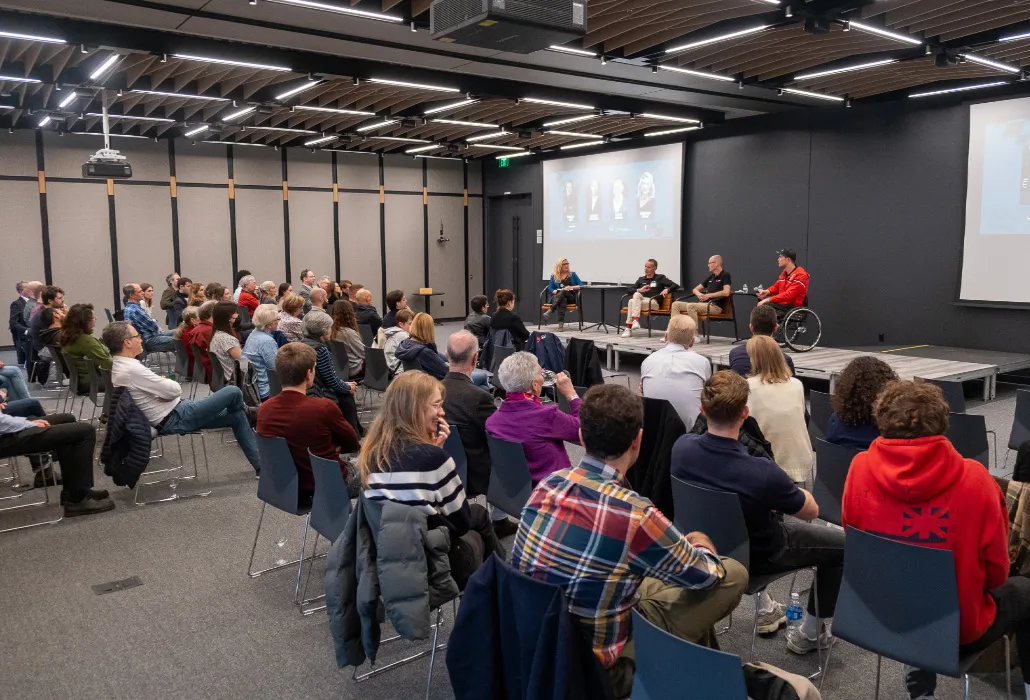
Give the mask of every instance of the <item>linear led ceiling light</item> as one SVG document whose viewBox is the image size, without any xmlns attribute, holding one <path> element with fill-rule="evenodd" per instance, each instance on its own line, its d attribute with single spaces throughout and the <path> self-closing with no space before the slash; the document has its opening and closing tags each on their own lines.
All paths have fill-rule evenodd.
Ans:
<svg viewBox="0 0 1030 700">
<path fill-rule="evenodd" d="M 807 97 L 837 102 L 844 102 L 845 98 L 827 94 L 792 88 L 782 88 L 779 90 L 783 93 L 787 93 Z"/>
<path fill-rule="evenodd" d="M 795 75 L 794 80 L 798 81 L 814 79 L 827 76 L 855 71 L 896 63 L 898 59 L 885 59 L 843 67 Z"/>
<path fill-rule="evenodd" d="M 458 93 L 462 90 L 455 88 L 425 84 L 385 79 L 373 78 L 369 78 L 367 82 L 394 86 L 445 92 Z"/>
<path fill-rule="evenodd" d="M 777 5 L 777 6 L 781 4 L 780 0 L 756 0 L 756 1 L 772 5 Z"/>
<path fill-rule="evenodd" d="M 548 46 L 548 50 L 552 51 L 565 53 L 589 57 L 597 57 L 598 53 L 592 51 L 556 45 Z"/>
<path fill-rule="evenodd" d="M 1021 67 L 995 61 L 973 54 L 959 54 L 963 59 L 971 62 L 1005 72 L 1016 74 L 1021 73 Z"/>
<path fill-rule="evenodd" d="M 139 116 L 120 114 L 108 114 L 109 119 L 116 120 L 121 119 L 139 121 L 148 121 L 164 123 L 174 123 L 176 120 L 168 118 L 164 118 L 143 116 Z M 103 113 L 86 113 L 86 117 L 92 117 L 103 118 Z"/>
<path fill-rule="evenodd" d="M 323 107 L 303 105 L 297 105 L 292 108 L 296 110 L 316 112 L 344 115 L 363 116 L 378 116 L 373 112 Z"/>
<path fill-rule="evenodd" d="M 423 114 L 426 116 L 466 106 L 477 103 L 479 100 L 471 98 L 440 106 L 427 110 Z"/>
<path fill-rule="evenodd" d="M 306 134 L 315 134 L 320 132 L 309 130 L 272 126 L 244 126 L 240 128 L 248 130 L 260 130 L 265 131 L 286 132 Z"/>
<path fill-rule="evenodd" d="M 366 137 L 370 139 L 393 141 L 407 143 L 419 143 L 423 144 L 430 143 L 428 140 L 402 137 L 379 136 L 373 135 L 373 136 Z"/>
<path fill-rule="evenodd" d="M 199 56 L 187 54 L 172 54 L 173 58 L 225 65 L 282 72 L 288 72 L 292 70 L 288 67 L 239 61 L 233 60 Z"/>
<path fill-rule="evenodd" d="M 67 107 L 78 98 L 78 94 L 76 92 L 72 91 L 59 103 L 58 108 L 63 109 Z"/>
<path fill-rule="evenodd" d="M 337 140 L 339 137 L 335 135 L 331 135 L 304 142 L 304 146 L 310 147 L 331 142 Z"/>
<path fill-rule="evenodd" d="M 645 137 L 654 137 L 686 132 L 702 129 L 700 126 L 690 126 L 688 127 L 684 127 L 662 130 L 643 133 Z"/>
<path fill-rule="evenodd" d="M 458 120 L 444 119 L 432 119 L 431 122 L 436 123 L 479 128 L 498 128 L 498 126 L 494 124 Z"/>
<path fill-rule="evenodd" d="M 184 137 L 191 137 L 207 131 L 211 128 L 207 125 L 202 125 L 184 133 Z"/>
<path fill-rule="evenodd" d="M 4 31 L 0 31 L 0 38 L 6 38 L 57 44 L 65 44 L 66 40 L 58 38 Z"/>
<path fill-rule="evenodd" d="M 908 95 L 909 98 L 919 98 L 966 91 L 972 90 L 983 89 L 1002 85 L 1011 84 L 1009 81 L 996 81 L 994 82 L 977 84 L 961 87 L 937 90 L 933 91 L 916 93 Z"/>
<path fill-rule="evenodd" d="M 526 156 L 533 155 L 533 152 L 528 150 L 519 153 L 501 154 L 494 157 L 499 160 L 504 159 L 514 158 Z"/>
<path fill-rule="evenodd" d="M 1030 38 L 1030 32 L 1024 32 L 1018 34 L 1006 36 L 999 39 L 998 42 L 1007 42 Z"/>
<path fill-rule="evenodd" d="M 663 53 L 668 54 L 676 53 L 716 43 L 757 33 L 767 29 L 770 25 L 760 25 L 758 26 L 693 42 L 679 46 L 666 49 Z"/>
<path fill-rule="evenodd" d="M 392 120 L 388 119 L 383 121 L 361 127 L 355 130 L 361 133 L 382 128 L 398 123 L 396 119 Z"/>
<path fill-rule="evenodd" d="M 585 147 L 600 145 L 604 144 L 604 140 L 597 140 L 593 141 L 571 144 L 560 146 L 561 150 L 567 150 Z"/>
<path fill-rule="evenodd" d="M 311 0 L 268 0 L 268 1 L 284 5 L 300 7 L 328 12 L 353 16 L 380 21 L 398 23 L 403 22 L 404 18 L 400 16 L 367 11 L 339 5 L 320 2 L 315 2 Z"/>
<path fill-rule="evenodd" d="M 112 54 L 89 75 L 89 80 L 97 80 L 111 69 L 118 61 L 122 57 L 118 54 Z"/>
<path fill-rule="evenodd" d="M 23 77 L 12 76 L 6 75 L 0 75 L 0 82 L 19 82 L 26 83 L 37 84 L 41 82 L 39 79 Z"/>
<path fill-rule="evenodd" d="M 702 78 L 727 82 L 733 82 L 735 78 L 708 72 L 682 68 L 674 66 L 664 65 L 659 65 L 660 70 L 670 71 L 691 76 Z"/>
<path fill-rule="evenodd" d="M 51 122 L 51 117 L 48 115 L 42 118 L 38 124 L 39 127 L 43 127 L 47 125 Z"/>
<path fill-rule="evenodd" d="M 314 87 L 322 82 L 321 80 L 311 80 L 280 94 L 275 96 L 275 100 L 284 100 L 295 95 Z"/>
<path fill-rule="evenodd" d="M 574 117 L 545 123 L 541 126 L 547 128 L 566 125 L 583 121 L 597 118 L 599 115 L 583 115 L 585 116 Z"/>
<path fill-rule="evenodd" d="M 519 101 L 537 104 L 574 109 L 593 110 L 596 108 L 594 106 L 575 103 L 570 103 L 558 101 L 528 97 L 524 97 Z"/>
<path fill-rule="evenodd" d="M 510 146 L 499 145 L 493 144 L 477 144 L 469 144 L 470 147 L 485 148 L 498 150 L 515 151 L 521 151 L 526 150 L 522 147 Z"/>
<path fill-rule="evenodd" d="M 433 150 L 440 147 L 438 144 L 429 144 L 431 145 L 424 146 L 408 149 L 404 152 L 407 154 L 413 154 Z"/>
<path fill-rule="evenodd" d="M 550 134 L 578 138 L 598 139 L 603 138 L 603 135 L 597 134 L 592 134 L 577 132 L 573 132 L 557 130 L 551 130 L 544 133 Z"/>
<path fill-rule="evenodd" d="M 233 121 L 244 116 L 249 114 L 255 111 L 256 107 L 247 107 L 231 113 L 223 117 L 223 121 L 228 122 Z"/>
<path fill-rule="evenodd" d="M 227 102 L 231 101 L 227 98 L 197 95 L 192 95 L 161 91 L 143 90 L 133 89 L 132 93 L 142 94 L 165 97 L 183 99 L 189 99 L 209 101 Z"/>
<path fill-rule="evenodd" d="M 851 20 L 845 23 L 845 30 L 854 29 L 873 34 L 904 43 L 917 46 L 923 44 L 923 40 L 904 34 L 891 31 L 879 26 L 857 21 Z"/>
<path fill-rule="evenodd" d="M 502 130 L 500 131 L 466 138 L 465 141 L 471 143 L 497 138 L 504 136 L 511 135 L 511 132 Z"/>
<path fill-rule="evenodd" d="M 651 113 L 642 113 L 638 115 L 641 117 L 659 120 L 693 124 L 699 124 L 700 120 L 689 118 L 668 116 Z"/>
</svg>

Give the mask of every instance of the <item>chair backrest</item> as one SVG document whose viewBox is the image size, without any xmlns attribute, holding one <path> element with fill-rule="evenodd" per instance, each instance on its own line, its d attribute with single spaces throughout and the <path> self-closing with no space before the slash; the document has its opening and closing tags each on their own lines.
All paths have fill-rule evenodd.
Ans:
<svg viewBox="0 0 1030 700">
<path fill-rule="evenodd" d="M 897 542 L 850 527 L 846 531 L 843 578 L 833 621 L 833 634 L 860 647 L 903 663 L 954 677 L 959 676 L 959 610 L 955 566 L 951 551 Z"/>
<path fill-rule="evenodd" d="M 58 346 L 54 345 L 47 345 L 52 360 L 56 368 L 58 382 L 62 383 L 64 379 L 70 379 L 72 375 L 70 370 L 66 363 L 65 356 Z"/>
<path fill-rule="evenodd" d="M 333 543 L 341 535 L 352 510 L 348 490 L 338 461 L 327 459 L 313 454 L 308 450 L 314 477 L 315 487 L 311 511 L 311 526 L 318 533 Z"/>
<path fill-rule="evenodd" d="M 985 467 L 989 467 L 989 447 L 985 417 L 980 415 L 950 412 L 949 417 L 949 425 L 945 435 L 961 455 L 966 458 L 973 459 L 982 463 Z"/>
<path fill-rule="evenodd" d="M 459 426 L 452 423 L 450 426 L 450 432 L 443 448 L 451 457 L 455 463 L 456 469 L 464 487 L 467 489 L 468 460 L 460 435 Z"/>
<path fill-rule="evenodd" d="M 76 358 L 67 353 L 55 349 L 51 352 L 58 352 L 61 360 L 60 364 L 67 369 L 69 380 L 69 390 L 77 395 L 81 395 L 78 388 L 79 384 L 78 368 L 75 362 Z"/>
<path fill-rule="evenodd" d="M 267 437 L 256 435 L 261 463 L 257 495 L 259 499 L 272 506 L 291 514 L 298 514 L 299 481 L 296 467 L 286 439 L 281 437 Z"/>
<path fill-rule="evenodd" d="M 417 360 L 413 359 L 402 359 L 401 362 L 402 367 L 405 372 L 410 371 L 417 371 L 421 370 L 421 366 Z"/>
<path fill-rule="evenodd" d="M 211 378 L 209 370 L 204 365 L 202 359 L 202 354 L 203 352 L 197 344 L 191 344 L 190 349 L 194 357 L 194 372 L 195 374 L 199 372 L 203 373 L 202 379 L 203 383 L 211 383 Z M 196 382 L 201 380 L 195 377 Z"/>
<path fill-rule="evenodd" d="M 632 700 L 679 700 L 683 698 L 718 698 L 722 700 L 744 700 L 748 698 L 740 656 L 704 647 L 679 638 L 654 625 L 633 608 L 632 613 L 632 632 L 636 663 L 632 691 Z"/>
<path fill-rule="evenodd" d="M 1017 390 L 1015 411 L 1008 444 L 1008 448 L 1012 450 L 1017 450 L 1022 443 L 1030 439 L 1030 390 Z"/>
<path fill-rule="evenodd" d="M 248 307 L 241 305 L 237 305 L 237 308 L 239 319 L 240 324 L 246 324 L 251 322 L 251 316 Z"/>
<path fill-rule="evenodd" d="M 101 370 L 100 375 L 102 378 L 105 389 L 104 394 L 103 405 L 100 417 L 105 418 L 110 415 L 110 408 L 114 389 L 111 370 Z"/>
<path fill-rule="evenodd" d="M 366 348 L 371 347 L 375 339 L 375 336 L 369 324 L 358 324 L 358 330 Z"/>
<path fill-rule="evenodd" d="M 108 322 L 111 323 L 115 320 L 112 313 L 110 309 L 105 307 L 105 309 L 104 309 Z"/>
<path fill-rule="evenodd" d="M 503 361 L 515 353 L 515 348 L 510 346 L 495 346 L 493 350 L 492 361 L 490 370 L 492 374 L 490 378 L 490 384 L 503 391 L 503 386 L 501 386 L 498 376 L 498 369 Z"/>
<path fill-rule="evenodd" d="M 341 380 L 342 381 L 348 381 L 350 374 L 348 354 L 346 344 L 340 341 L 330 339 L 328 342 L 331 352 L 335 369 Z"/>
<path fill-rule="evenodd" d="M 557 397 L 557 403 L 559 410 L 571 415 L 571 409 L 570 402 L 561 393 L 556 391 Z M 582 398 L 590 387 L 575 386 L 574 388 L 578 396 Z"/>
<path fill-rule="evenodd" d="M 282 389 L 281 381 L 275 369 L 273 368 L 266 368 L 266 377 L 269 387 L 269 392 L 268 396 L 271 397 L 275 396 L 281 393 Z"/>
<path fill-rule="evenodd" d="M 189 360 L 187 348 L 181 339 L 174 339 L 175 357 L 175 372 L 181 377 L 186 377 L 189 373 Z"/>
<path fill-rule="evenodd" d="M 966 413 L 966 401 L 962 382 L 958 381 L 931 379 L 924 379 L 923 381 L 940 387 L 949 406 L 949 411 L 953 413 Z"/>
<path fill-rule="evenodd" d="M 748 569 L 750 565 L 750 542 L 738 494 L 701 487 L 671 476 L 676 527 L 684 534 L 694 531 L 702 532 L 710 538 L 720 555 L 734 559 Z"/>
<path fill-rule="evenodd" d="M 818 439 L 825 439 L 827 428 L 829 418 L 833 411 L 831 405 L 830 394 L 812 390 L 809 392 L 810 408 L 810 419 L 808 427 L 810 437 L 813 443 Z"/>
<path fill-rule="evenodd" d="M 365 375 L 362 384 L 367 388 L 376 391 L 385 392 L 390 382 L 390 373 L 384 349 L 367 347 L 365 361 L 366 362 Z"/>
<path fill-rule="evenodd" d="M 226 380 L 224 370 L 221 363 L 216 355 L 214 351 L 209 351 L 208 355 L 211 368 L 211 376 L 210 383 L 212 391 L 217 391 L 226 386 Z"/>
<path fill-rule="evenodd" d="M 89 396 L 91 401 L 95 406 L 100 407 L 106 406 L 109 384 L 104 383 L 94 363 L 89 358 L 85 358 L 85 363 L 89 378 Z M 104 399 L 99 398 L 102 392 L 104 395 Z"/>
<path fill-rule="evenodd" d="M 533 486 L 523 446 L 519 443 L 496 438 L 488 433 L 487 437 L 491 463 L 491 468 L 487 496 L 487 501 L 509 515 L 518 518 L 529 497 Z"/>
<path fill-rule="evenodd" d="M 841 526 L 842 501 L 846 479 L 852 460 L 861 451 L 854 448 L 830 443 L 818 437 L 812 442 L 816 452 L 816 472 L 813 487 L 813 495 L 819 507 L 819 516 L 822 520 Z"/>
</svg>

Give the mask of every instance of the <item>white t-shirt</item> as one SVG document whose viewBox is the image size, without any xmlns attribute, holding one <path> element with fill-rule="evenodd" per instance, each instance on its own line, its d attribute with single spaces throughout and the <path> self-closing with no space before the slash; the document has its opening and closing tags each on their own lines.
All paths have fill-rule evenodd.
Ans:
<svg viewBox="0 0 1030 700">
<path fill-rule="evenodd" d="M 812 479 L 813 452 L 804 416 L 805 412 L 804 388 L 799 379 L 793 377 L 786 382 L 774 383 L 764 383 L 757 377 L 748 377 L 750 391 L 748 400 L 749 414 L 755 418 L 765 437 L 771 444 L 776 462 L 796 483 L 805 482 Z"/>
<path fill-rule="evenodd" d="M 234 360 L 228 354 L 229 349 L 235 347 L 239 348 L 240 344 L 236 337 L 221 331 L 216 331 L 212 336 L 209 346 L 210 351 L 215 354 L 223 370 L 226 381 L 232 381 L 234 372 Z"/>
<path fill-rule="evenodd" d="M 670 402 L 684 423 L 688 433 L 692 428 L 700 410 L 700 395 L 703 385 L 711 377 L 711 364 L 707 358 L 676 343 L 667 343 L 665 347 L 648 356 L 641 365 L 641 377 L 644 397 L 665 399 Z"/>
</svg>

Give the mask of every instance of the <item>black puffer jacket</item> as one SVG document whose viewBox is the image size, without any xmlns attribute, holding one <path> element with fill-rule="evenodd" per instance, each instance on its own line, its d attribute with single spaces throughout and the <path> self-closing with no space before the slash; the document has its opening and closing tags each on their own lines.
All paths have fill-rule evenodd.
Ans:
<svg viewBox="0 0 1030 700">
<path fill-rule="evenodd" d="M 101 450 L 100 459 L 105 468 L 104 473 L 113 479 L 116 485 L 134 488 L 140 476 L 145 470 L 150 459 L 152 435 L 152 428 L 146 417 L 133 401 L 129 392 L 123 388 L 108 388 L 112 391 L 111 404 L 114 408 L 108 419 L 106 436 Z"/>
<path fill-rule="evenodd" d="M 749 416 L 744 422 L 738 439 L 745 448 L 750 456 L 767 458 L 774 461 L 773 451 L 771 445 L 765 438 L 757 422 L 753 417 Z M 704 414 L 699 414 L 691 431 L 692 434 L 703 434 L 708 431 L 707 420 Z"/>
</svg>

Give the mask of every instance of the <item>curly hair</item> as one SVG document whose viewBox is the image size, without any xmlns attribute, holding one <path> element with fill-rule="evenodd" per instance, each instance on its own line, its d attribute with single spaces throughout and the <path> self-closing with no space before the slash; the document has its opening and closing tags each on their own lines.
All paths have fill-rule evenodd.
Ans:
<svg viewBox="0 0 1030 700">
<path fill-rule="evenodd" d="M 92 331 L 93 316 L 94 312 L 92 304 L 74 304 L 66 316 L 60 332 L 60 342 L 61 348 L 70 345 L 83 335 L 90 335 Z"/>
<path fill-rule="evenodd" d="M 887 383 L 898 378 L 896 374 L 888 364 L 878 358 L 871 356 L 861 356 L 851 361 L 842 371 L 837 380 L 835 393 L 831 398 L 831 404 L 834 411 L 843 423 L 850 426 L 858 426 L 873 423 L 873 406 L 876 399 Z"/>
<path fill-rule="evenodd" d="M 911 439 L 946 434 L 949 422 L 949 407 L 944 399 L 942 389 L 936 385 L 919 381 L 891 380 L 884 388 L 876 399 L 873 410 L 877 425 L 882 437 L 892 439 Z"/>
</svg>

